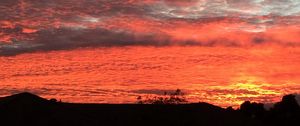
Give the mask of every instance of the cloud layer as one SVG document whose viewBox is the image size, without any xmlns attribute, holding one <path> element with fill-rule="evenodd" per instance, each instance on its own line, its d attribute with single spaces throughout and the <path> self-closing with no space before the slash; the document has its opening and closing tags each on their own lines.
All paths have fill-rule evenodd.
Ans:
<svg viewBox="0 0 300 126">
<path fill-rule="evenodd" d="M 68 49 L 90 46 L 116 46 L 139 45 L 151 45 L 156 46 L 179 45 L 226 46 L 248 46 L 264 44 L 276 44 L 285 46 L 288 45 L 298 46 L 300 38 L 299 20 L 300 12 L 300 2 L 296 0 L 210 0 L 147 0 L 143 1 L 137 0 L 76 0 L 67 0 L 63 1 L 59 0 L 46 1 L 42 0 L 2 0 L 0 7 L 0 55 L 13 55 L 26 52 Z"/>
</svg>

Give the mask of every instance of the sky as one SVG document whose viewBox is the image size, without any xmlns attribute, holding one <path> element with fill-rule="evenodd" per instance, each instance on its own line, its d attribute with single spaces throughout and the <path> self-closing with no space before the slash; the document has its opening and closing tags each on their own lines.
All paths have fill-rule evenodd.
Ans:
<svg viewBox="0 0 300 126">
<path fill-rule="evenodd" d="M 239 103 L 243 100 L 251 99 L 262 101 L 269 99 L 277 100 L 280 95 L 287 93 L 299 93 L 299 80 L 300 38 L 300 0 L 294 0 L 62 0 L 1 0 L 0 7 L 0 61 L 1 71 L 0 82 L 8 84 L 2 90 L 7 89 L 5 95 L 25 89 L 39 92 L 57 89 L 51 93 L 43 94 L 49 96 L 62 96 L 67 93 L 57 90 L 62 87 L 52 86 L 74 84 L 70 90 L 78 89 L 80 93 L 91 90 L 85 97 L 95 93 L 99 99 L 79 102 L 129 102 L 138 94 L 156 94 L 165 90 L 171 90 L 175 86 L 186 89 L 190 94 L 191 99 L 212 102 L 226 97 L 234 103 Z M 108 97 L 121 96 L 123 92 L 131 98 L 114 101 L 110 101 Z M 64 99 L 75 101 L 75 96 L 65 95 Z M 99 94 L 92 92 L 97 89 L 101 90 Z M 87 82 L 94 86 L 84 87 Z M 133 70 L 127 70 L 133 66 L 137 67 Z M 98 71 L 102 74 L 94 73 L 90 70 Z M 162 76 L 154 76 L 163 71 Z M 163 89 L 156 85 L 159 84 L 163 85 Z M 64 79 L 59 77 L 63 73 Z M 135 73 L 140 74 L 138 79 Z M 55 67 L 50 64 L 57 63 Z M 240 89 L 235 91 L 237 85 Z M 265 93 L 268 97 L 264 98 Z M 166 68 L 162 70 L 157 68 Z"/>
</svg>

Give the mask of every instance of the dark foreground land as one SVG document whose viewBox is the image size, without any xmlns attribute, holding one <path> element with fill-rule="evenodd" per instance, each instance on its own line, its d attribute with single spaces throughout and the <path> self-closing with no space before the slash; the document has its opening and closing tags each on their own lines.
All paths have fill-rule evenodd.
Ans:
<svg viewBox="0 0 300 126">
<path fill-rule="evenodd" d="M 286 125 L 299 125 L 299 105 L 293 101 L 293 96 L 285 96 L 282 101 L 276 104 L 275 107 L 268 111 L 261 108 L 261 104 L 246 102 L 242 105 L 240 110 L 225 109 L 205 103 L 174 105 L 169 105 L 129 104 L 83 104 L 63 103 L 45 99 L 29 93 L 23 93 L 5 97 L 0 99 L 0 126 L 17 126 L 21 125 L 36 126 L 227 126 L 247 126 Z"/>
</svg>

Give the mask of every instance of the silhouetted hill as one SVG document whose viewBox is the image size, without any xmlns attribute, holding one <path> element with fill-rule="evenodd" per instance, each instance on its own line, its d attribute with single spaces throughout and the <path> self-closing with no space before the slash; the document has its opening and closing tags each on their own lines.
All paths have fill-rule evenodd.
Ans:
<svg viewBox="0 0 300 126">
<path fill-rule="evenodd" d="M 14 102 L 20 102 L 16 104 L 39 104 L 45 103 L 44 104 L 49 101 L 38 96 L 27 92 L 25 92 L 23 93 L 17 94 L 6 97 L 0 99 L 0 103 L 1 105 L 6 104 L 15 104 Z"/>
<path fill-rule="evenodd" d="M 237 111 L 229 111 L 219 107 L 206 103 L 171 105 L 127 104 L 83 104 L 63 103 L 51 101 L 29 93 L 23 93 L 1 98 L 0 99 L 0 125 L 13 126 L 25 125 L 34 126 L 109 126 L 123 126 L 127 125 L 132 126 L 203 126 L 222 126 L 226 125 L 235 126 L 257 126 L 262 125 L 260 121 L 246 116 Z"/>
</svg>

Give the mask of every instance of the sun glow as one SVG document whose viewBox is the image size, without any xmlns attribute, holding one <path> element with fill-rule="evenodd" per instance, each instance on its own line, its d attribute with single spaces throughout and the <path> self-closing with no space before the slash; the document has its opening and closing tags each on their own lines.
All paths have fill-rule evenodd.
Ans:
<svg viewBox="0 0 300 126">
<path fill-rule="evenodd" d="M 274 86 L 273 85 L 265 82 L 263 79 L 253 76 L 242 76 L 240 77 L 232 80 L 233 83 L 229 85 L 225 86 L 224 85 L 220 86 L 210 86 L 208 90 L 212 92 L 216 95 L 210 97 L 210 101 L 219 100 L 217 101 L 222 101 L 222 103 L 216 103 L 224 107 L 228 106 L 229 105 L 233 105 L 233 107 L 237 107 L 243 102 L 247 100 L 249 100 L 259 102 L 273 102 L 277 100 L 277 96 L 279 98 L 282 93 L 278 90 L 271 89 L 270 87 Z M 268 97 L 269 99 L 268 100 L 270 101 L 266 101 L 266 99 L 261 99 L 261 97 Z"/>
<path fill-rule="evenodd" d="M 262 79 L 257 77 L 251 76 L 247 76 L 245 77 L 241 77 L 240 82 L 232 85 L 228 87 L 230 87 L 234 89 L 244 89 L 249 91 L 253 91 L 258 93 L 257 95 L 253 95 L 251 96 L 266 95 L 276 95 L 281 94 L 277 91 L 264 88 L 267 87 L 273 86 L 271 84 L 267 83 Z"/>
</svg>

